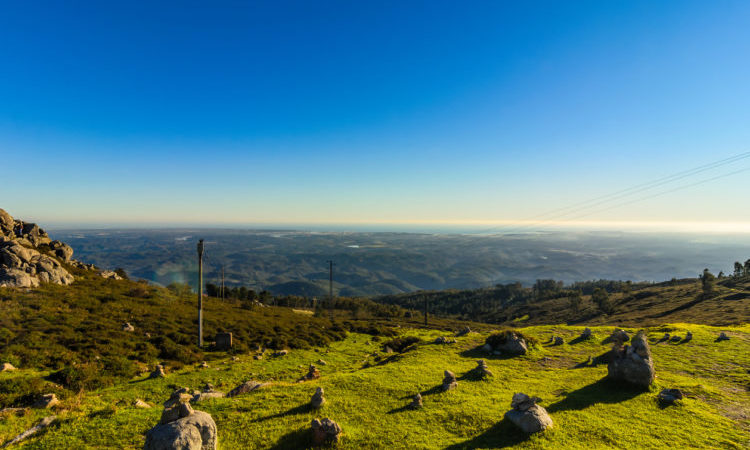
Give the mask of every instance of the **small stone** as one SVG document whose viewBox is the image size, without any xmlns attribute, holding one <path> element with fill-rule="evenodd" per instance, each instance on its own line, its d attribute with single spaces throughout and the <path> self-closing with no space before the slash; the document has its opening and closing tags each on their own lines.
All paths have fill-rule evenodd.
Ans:
<svg viewBox="0 0 750 450">
<path fill-rule="evenodd" d="M 434 340 L 434 344 L 446 344 L 446 338 L 441 336 L 442 337 L 439 337 Z"/>
<path fill-rule="evenodd" d="M 670 342 L 678 342 L 682 339 L 678 336 L 676 335 L 671 337 Z"/>
<path fill-rule="evenodd" d="M 18 369 L 11 364 L 7 362 L 0 364 L 0 372 L 11 371 L 17 370 Z"/>
<path fill-rule="evenodd" d="M 289 353 L 288 350 L 284 349 L 274 352 L 272 356 L 276 357 L 280 357 L 285 356 Z"/>
<path fill-rule="evenodd" d="M 691 341 L 693 337 L 693 335 L 689 330 L 686 334 L 685 338 L 683 339 L 683 343 L 686 343 Z"/>
<path fill-rule="evenodd" d="M 315 419 L 311 422 L 311 426 L 313 437 L 313 443 L 316 445 L 320 445 L 328 443 L 335 443 L 339 441 L 342 430 L 340 426 L 335 422 L 328 418 L 322 419 L 324 420 Z"/>
<path fill-rule="evenodd" d="M 491 371 L 488 368 L 487 364 L 484 360 L 480 360 L 476 363 L 478 364 L 477 366 L 474 370 L 475 375 L 480 378 L 484 378 L 492 375 Z"/>
<path fill-rule="evenodd" d="M 126 322 L 127 323 L 124 323 L 122 327 L 122 331 L 129 332 L 134 332 L 135 330 L 135 329 L 131 324 Z"/>
<path fill-rule="evenodd" d="M 308 369 L 308 373 L 303 376 L 299 381 L 308 381 L 320 378 L 321 375 L 319 370 L 313 365 L 311 364 Z"/>
<path fill-rule="evenodd" d="M 581 338 L 584 339 L 588 339 L 592 337 L 592 333 L 591 329 L 587 327 L 587 328 L 584 329 L 581 335 Z"/>
<path fill-rule="evenodd" d="M 318 359 L 316 362 L 316 364 L 323 366 L 327 365 L 326 361 L 322 360 L 323 359 Z"/>
<path fill-rule="evenodd" d="M 208 368 L 209 366 L 207 362 L 205 361 L 204 361 L 198 366 L 201 368 Z"/>
<path fill-rule="evenodd" d="M 229 397 L 233 397 L 239 395 L 248 393 L 253 391 L 261 387 L 265 386 L 265 384 L 250 380 L 238 386 L 229 392 L 226 396 Z"/>
<path fill-rule="evenodd" d="M 726 335 L 726 333 L 725 332 L 721 332 L 718 338 L 717 337 L 717 341 L 723 341 L 731 339 Z"/>
<path fill-rule="evenodd" d="M 557 336 L 555 337 L 554 338 L 554 345 L 563 345 L 564 343 L 564 339 L 561 337 Z"/>
<path fill-rule="evenodd" d="M 262 355 L 261 354 L 257 354 L 253 356 L 254 360 L 260 360 L 262 359 Z"/>
<path fill-rule="evenodd" d="M 133 403 L 133 407 L 137 408 L 146 409 L 151 408 L 151 405 L 150 405 L 142 400 L 140 399 L 136 399 Z"/>
<path fill-rule="evenodd" d="M 469 334 L 470 332 L 471 334 L 471 330 L 469 326 L 467 326 L 463 328 L 463 329 L 456 333 L 456 337 L 461 337 Z"/>
<path fill-rule="evenodd" d="M 615 342 L 623 343 L 629 341 L 630 337 L 626 331 L 621 329 L 617 329 L 611 334 L 611 339 Z"/>
<path fill-rule="evenodd" d="M 682 392 L 678 389 L 663 389 L 658 395 L 659 401 L 664 404 L 673 404 L 678 400 L 682 400 L 683 396 Z"/>
<path fill-rule="evenodd" d="M 322 387 L 317 387 L 315 392 L 311 398 L 310 404 L 312 408 L 317 409 L 321 408 L 325 404 L 326 400 L 323 396 L 324 392 Z"/>
<path fill-rule="evenodd" d="M 411 409 L 415 409 L 422 408 L 423 406 L 423 402 L 422 397 L 420 393 L 418 393 L 413 397 L 412 401 L 408 407 Z"/>
</svg>

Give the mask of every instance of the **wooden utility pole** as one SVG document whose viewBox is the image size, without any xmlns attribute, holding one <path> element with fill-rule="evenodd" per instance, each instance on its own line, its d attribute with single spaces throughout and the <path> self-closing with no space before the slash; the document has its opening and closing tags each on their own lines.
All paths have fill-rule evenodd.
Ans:
<svg viewBox="0 0 750 450">
<path fill-rule="evenodd" d="M 202 283 L 203 276 L 203 265 L 202 261 L 204 248 L 204 243 L 203 239 L 200 239 L 197 245 L 198 259 L 199 268 L 198 271 L 199 280 L 198 287 L 198 345 L 201 349 L 203 346 L 202 308 L 203 282 Z"/>
</svg>

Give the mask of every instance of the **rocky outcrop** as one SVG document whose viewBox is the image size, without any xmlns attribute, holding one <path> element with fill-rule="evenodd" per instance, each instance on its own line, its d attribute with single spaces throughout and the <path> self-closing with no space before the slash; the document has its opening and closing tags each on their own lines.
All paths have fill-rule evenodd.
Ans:
<svg viewBox="0 0 750 450">
<path fill-rule="evenodd" d="M 517 393 L 513 396 L 511 404 L 513 409 L 505 413 L 505 417 L 517 426 L 523 431 L 530 434 L 542 431 L 552 426 L 553 422 L 545 409 L 535 403 L 541 400 L 537 397 L 531 397 L 522 393 Z"/>
<path fill-rule="evenodd" d="M 483 359 L 477 361 L 477 367 L 472 370 L 472 374 L 477 378 L 483 379 L 487 377 L 492 376 L 492 372 L 488 368 L 487 363 Z"/>
<path fill-rule="evenodd" d="M 488 348 L 492 350 L 493 353 L 499 354 L 522 355 L 528 353 L 528 345 L 525 339 L 517 333 L 512 331 L 501 331 L 503 332 L 492 333 L 486 340 L 484 349 Z"/>
<path fill-rule="evenodd" d="M 54 423 L 56 419 L 56 416 L 49 416 L 44 418 L 36 425 L 28 429 L 15 437 L 11 440 L 7 442 L 2 446 L 3 448 L 12 446 L 30 437 L 48 427 Z"/>
<path fill-rule="evenodd" d="M 655 376 L 654 367 L 649 345 L 644 332 L 640 331 L 636 336 L 632 338 L 631 345 L 623 345 L 617 340 L 611 352 L 611 360 L 608 366 L 608 378 L 643 387 L 647 387 L 653 383 Z"/>
<path fill-rule="evenodd" d="M 0 208 L 0 287 L 30 288 L 37 287 L 42 283 L 51 283 L 67 285 L 73 282 L 74 278 L 62 264 L 83 264 L 72 260 L 73 249 L 63 242 L 50 240 L 46 232 L 35 224 L 14 219 L 5 211 Z"/>
</svg>

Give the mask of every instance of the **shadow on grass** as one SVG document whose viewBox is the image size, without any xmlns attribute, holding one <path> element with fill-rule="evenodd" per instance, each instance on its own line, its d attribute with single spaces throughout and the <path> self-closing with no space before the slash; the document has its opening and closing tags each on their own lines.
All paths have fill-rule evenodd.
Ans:
<svg viewBox="0 0 750 450">
<path fill-rule="evenodd" d="M 593 338 L 589 337 L 587 339 L 587 337 L 579 335 L 575 338 L 571 340 L 568 344 L 570 345 L 574 345 L 591 339 Z"/>
<path fill-rule="evenodd" d="M 407 404 L 407 405 L 401 407 L 395 408 L 387 412 L 387 414 L 394 414 L 403 412 L 408 411 L 417 411 L 418 409 L 411 406 L 411 404 Z"/>
<path fill-rule="evenodd" d="M 573 369 L 577 369 L 589 367 L 595 367 L 602 364 L 608 364 L 610 360 L 611 351 L 607 351 L 591 359 L 591 362 L 587 361 L 584 361 L 573 366 Z"/>
<path fill-rule="evenodd" d="M 508 354 L 504 353 L 500 355 L 496 355 L 488 353 L 482 348 L 484 344 L 474 348 L 462 351 L 459 356 L 466 358 L 482 359 L 497 360 L 501 360 L 512 359 L 516 357 L 522 355 L 516 355 Z"/>
<path fill-rule="evenodd" d="M 486 448 L 503 448 L 517 445 L 529 438 L 529 436 L 520 430 L 507 419 L 503 419 L 479 435 L 467 441 L 449 446 L 446 450 L 472 449 Z"/>
<path fill-rule="evenodd" d="M 281 437 L 273 446 L 269 447 L 270 450 L 277 450 L 300 449 L 308 448 L 312 447 L 311 432 L 308 428 L 302 428 L 301 429 L 291 432 Z"/>
<path fill-rule="evenodd" d="M 629 400 L 649 390 L 630 386 L 604 378 L 591 384 L 571 392 L 567 393 L 563 399 L 553 404 L 546 408 L 549 413 L 570 410 L 581 410 L 597 403 L 618 403 Z"/>
<path fill-rule="evenodd" d="M 312 406 L 309 404 L 304 404 L 292 408 L 286 411 L 279 413 L 254 419 L 250 422 L 256 423 L 283 417 L 307 413 L 313 410 Z"/>
</svg>

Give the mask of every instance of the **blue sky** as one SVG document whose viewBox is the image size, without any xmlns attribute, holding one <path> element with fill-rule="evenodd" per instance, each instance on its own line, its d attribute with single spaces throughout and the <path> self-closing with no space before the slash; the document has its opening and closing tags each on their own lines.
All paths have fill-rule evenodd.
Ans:
<svg viewBox="0 0 750 450">
<path fill-rule="evenodd" d="M 12 214 L 45 223 L 94 224 L 193 224 L 460 223 L 501 224 L 532 220 L 539 214 L 735 155 L 750 151 L 750 2 L 498 2 L 39 2 L 3 2 L 0 23 L 0 142 L 2 206 Z M 626 227 L 635 223 L 750 223 L 746 199 L 750 172 L 720 177 L 750 167 L 750 157 L 660 188 L 664 190 L 718 176 L 717 180 L 602 211 L 596 209 L 558 219 Z"/>
</svg>

